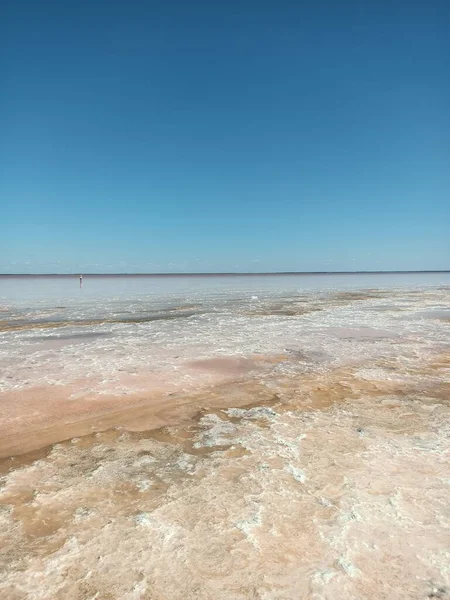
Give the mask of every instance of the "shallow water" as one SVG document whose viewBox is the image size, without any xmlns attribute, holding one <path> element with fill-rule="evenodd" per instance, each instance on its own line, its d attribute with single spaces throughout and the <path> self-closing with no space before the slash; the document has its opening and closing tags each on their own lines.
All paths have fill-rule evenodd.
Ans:
<svg viewBox="0 0 450 600">
<path fill-rule="evenodd" d="M 0 597 L 15 599 L 248 599 L 338 599 L 450 598 L 450 331 L 448 322 L 450 275 L 419 275 L 125 280 L 85 278 L 83 290 L 77 289 L 78 280 L 0 280 L 2 403 L 4 423 L 18 431 L 45 421 L 47 404 L 33 405 L 34 389 L 62 407 L 59 418 L 86 403 L 120 401 L 121 410 L 110 422 L 90 425 L 94 433 L 73 439 L 70 427 L 58 426 L 59 443 L 2 461 L 0 531 Z M 135 410 L 134 421 L 123 409 L 138 394 L 148 394 Z M 157 379 L 159 396 L 148 393 Z M 150 408 L 158 401 L 157 420 Z"/>
<path fill-rule="evenodd" d="M 82 378 L 95 378 L 94 391 L 117 391 L 120 373 L 166 373 L 181 385 L 190 380 L 190 373 L 183 368 L 188 361 L 216 356 L 235 356 L 266 355 L 300 351 L 310 356 L 322 356 L 322 362 L 345 362 L 352 358 L 359 359 L 361 351 L 368 354 L 392 351 L 392 338 L 401 334 L 413 341 L 421 336 L 424 327 L 437 343 L 443 336 L 441 323 L 444 319 L 447 299 L 446 285 L 450 285 L 450 274 L 407 275 L 285 276 L 164 278 L 154 277 L 86 277 L 81 291 L 76 278 L 0 278 L 0 346 L 1 390 L 19 389 L 25 386 L 70 384 Z M 373 338 L 378 344 L 361 346 L 357 336 Z M 139 391 L 138 377 L 131 389 Z"/>
</svg>

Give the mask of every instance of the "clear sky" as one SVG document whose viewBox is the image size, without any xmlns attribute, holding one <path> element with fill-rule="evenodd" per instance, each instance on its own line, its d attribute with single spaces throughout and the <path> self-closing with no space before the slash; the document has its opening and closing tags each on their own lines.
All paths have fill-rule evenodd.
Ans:
<svg viewBox="0 0 450 600">
<path fill-rule="evenodd" d="M 127 272 L 450 269 L 450 4 L 449 0 L 289 1 L 170 2 L 81 0 L 74 2 L 24 0 L 3 5 L 0 21 L 0 193 L 1 203 L 0 272 Z"/>
</svg>

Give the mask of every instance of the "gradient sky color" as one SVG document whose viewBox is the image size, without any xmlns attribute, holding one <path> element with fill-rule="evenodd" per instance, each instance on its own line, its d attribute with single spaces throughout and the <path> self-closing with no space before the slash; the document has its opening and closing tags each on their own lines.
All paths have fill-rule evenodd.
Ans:
<svg viewBox="0 0 450 600">
<path fill-rule="evenodd" d="M 1 71 L 0 126 L 0 193 L 1 203 L 0 272 L 165 272 L 450 269 L 450 4 L 448 0 L 273 2 L 62 2 L 6 2 L 0 24 Z"/>
</svg>

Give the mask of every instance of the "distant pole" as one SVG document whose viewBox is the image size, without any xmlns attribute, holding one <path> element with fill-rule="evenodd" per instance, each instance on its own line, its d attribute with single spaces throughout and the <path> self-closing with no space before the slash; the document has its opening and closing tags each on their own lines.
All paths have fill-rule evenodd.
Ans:
<svg viewBox="0 0 450 600">
<path fill-rule="evenodd" d="M 79 278 L 80 284 L 80 290 L 83 286 L 83 277 L 81 274 Z"/>
</svg>

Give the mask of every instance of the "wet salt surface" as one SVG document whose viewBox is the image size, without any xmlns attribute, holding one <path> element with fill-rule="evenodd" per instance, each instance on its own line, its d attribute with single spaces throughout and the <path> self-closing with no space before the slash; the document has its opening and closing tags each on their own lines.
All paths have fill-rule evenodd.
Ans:
<svg viewBox="0 0 450 600">
<path fill-rule="evenodd" d="M 83 291 L 72 287 L 77 282 L 45 280 L 0 282 L 0 304 L 9 308 L 0 321 L 0 368 L 3 375 L 0 390 L 20 389 L 25 383 L 29 386 L 68 384 L 88 376 L 110 382 L 111 391 L 119 384 L 117 374 L 130 369 L 141 373 L 162 372 L 177 376 L 181 387 L 192 379 L 192 373 L 184 367 L 188 362 L 219 357 L 282 354 L 287 348 L 291 353 L 327 357 L 329 362 L 344 362 L 365 355 L 397 352 L 396 342 L 407 339 L 412 344 L 423 345 L 423 331 L 428 344 L 448 339 L 448 332 L 442 331 L 442 320 L 424 319 L 420 313 L 443 309 L 448 303 L 448 289 L 442 286 L 450 276 L 444 275 L 372 277 L 357 276 L 326 278 L 250 278 L 165 281 L 148 279 L 87 279 Z M 385 309 L 391 303 L 393 311 Z"/>
<path fill-rule="evenodd" d="M 258 290 L 246 296 L 240 289 L 198 300 L 208 304 L 203 313 L 181 321 L 94 325 L 92 333 L 114 333 L 114 337 L 93 338 L 69 348 L 33 351 L 35 331 L 9 331 L 2 334 L 12 350 L 1 363 L 13 380 L 5 383 L 5 391 L 24 385 L 24 373 L 30 384 L 75 380 L 84 369 L 107 381 L 106 389 L 117 387 L 118 369 L 168 371 L 184 385 L 205 370 L 229 369 L 235 381 L 203 392 L 203 398 L 220 394 L 223 408 L 205 407 L 191 422 L 152 431 L 132 432 L 114 429 L 59 443 L 33 455 L 3 461 L 0 483 L 0 596 L 13 600 L 38 599 L 249 599 L 418 599 L 450 597 L 450 460 L 450 334 L 447 324 L 421 314 L 448 305 L 448 289 L 422 285 L 376 290 L 372 280 L 371 290 L 297 290 Z M 262 366 L 256 370 L 239 367 L 259 360 Z M 405 310 L 373 310 L 391 304 Z M 193 371 L 191 361 L 201 361 Z M 194 401 L 188 392 L 183 401 Z"/>
<path fill-rule="evenodd" d="M 446 320 L 450 321 L 450 309 L 446 308 L 448 309 L 438 309 L 425 311 L 421 316 L 438 319 Z"/>
</svg>

